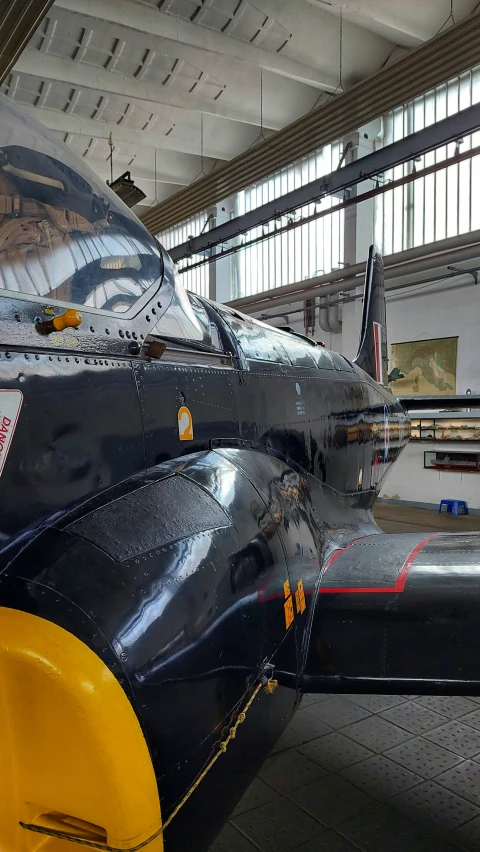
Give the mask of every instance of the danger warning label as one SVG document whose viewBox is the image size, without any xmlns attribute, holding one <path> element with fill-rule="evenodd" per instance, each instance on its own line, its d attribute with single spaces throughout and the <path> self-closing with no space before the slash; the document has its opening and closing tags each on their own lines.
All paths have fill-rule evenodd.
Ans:
<svg viewBox="0 0 480 852">
<path fill-rule="evenodd" d="M 4 465 L 8 454 L 22 404 L 23 396 L 19 390 L 0 390 L 0 475 L 2 474 Z"/>
</svg>

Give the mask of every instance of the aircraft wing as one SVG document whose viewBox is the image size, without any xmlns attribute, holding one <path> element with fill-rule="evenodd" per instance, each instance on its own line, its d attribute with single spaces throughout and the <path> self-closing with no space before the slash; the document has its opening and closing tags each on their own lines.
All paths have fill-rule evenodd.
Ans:
<svg viewBox="0 0 480 852">
<path fill-rule="evenodd" d="M 302 686 L 303 691 L 397 693 L 480 694 L 480 533 L 377 534 L 354 540 L 345 546 L 335 548 L 326 557 L 317 588 L 313 596 Z"/>
</svg>

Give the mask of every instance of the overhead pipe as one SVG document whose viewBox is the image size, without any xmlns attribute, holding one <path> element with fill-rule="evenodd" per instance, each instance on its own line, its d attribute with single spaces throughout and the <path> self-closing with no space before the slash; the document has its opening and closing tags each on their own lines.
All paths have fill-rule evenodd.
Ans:
<svg viewBox="0 0 480 852">
<path fill-rule="evenodd" d="M 366 261 L 333 271 L 329 273 L 232 301 L 227 304 L 231 307 L 247 313 L 257 312 L 262 309 L 291 303 L 320 295 L 329 295 L 354 289 L 363 283 L 362 278 L 365 272 Z M 480 230 L 472 232 L 399 252 L 384 257 L 385 273 L 386 280 L 409 275 L 474 258 L 480 256 Z"/>
<path fill-rule="evenodd" d="M 452 271 L 448 274 L 443 274 L 429 278 L 396 284 L 392 284 L 387 288 L 387 296 L 395 296 L 398 292 L 406 289 L 424 286 L 427 284 L 444 284 L 450 281 L 450 287 L 444 289 L 458 288 L 470 285 L 475 282 L 475 272 L 480 273 L 480 267 L 466 271 Z M 257 318 L 265 322 L 269 322 L 274 319 L 281 317 L 286 320 L 290 316 L 305 312 L 303 305 L 301 308 L 289 309 L 288 314 L 282 313 L 261 313 Z M 345 294 L 339 303 L 341 309 L 343 309 L 343 305 L 353 302 L 364 297 L 362 293 Z M 327 302 L 323 302 L 323 307 L 327 308 L 337 304 L 336 298 L 329 301 L 326 295 Z"/>
<path fill-rule="evenodd" d="M 480 254 L 480 244 L 450 253 L 442 255 L 440 262 L 436 262 L 432 257 L 395 266 L 386 266 L 385 271 L 385 281 L 418 274 L 433 269 L 439 269 L 452 264 L 479 258 Z M 353 278 L 349 278 L 327 286 L 316 286 L 304 291 L 299 295 L 286 295 L 280 298 L 272 296 L 269 300 L 240 309 L 247 313 L 256 313 L 262 308 L 293 304 L 291 303 L 318 295 L 320 290 L 323 295 L 330 295 L 353 290 L 363 285 L 363 274 Z M 363 273 L 366 268 L 363 263 Z"/>
</svg>

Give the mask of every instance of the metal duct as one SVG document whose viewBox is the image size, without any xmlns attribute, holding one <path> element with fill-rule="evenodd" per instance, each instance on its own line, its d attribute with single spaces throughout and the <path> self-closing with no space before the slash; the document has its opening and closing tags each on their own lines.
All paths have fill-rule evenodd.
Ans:
<svg viewBox="0 0 480 852">
<path fill-rule="evenodd" d="M 393 266 L 385 266 L 385 278 L 386 282 L 409 276 L 413 276 L 426 271 L 440 270 L 450 265 L 465 261 L 476 260 L 480 259 L 480 244 L 443 254 L 438 258 L 429 257 Z M 255 313 L 266 308 L 271 309 L 283 305 L 290 305 L 300 299 L 312 298 L 320 293 L 330 295 L 350 291 L 364 285 L 365 264 L 362 264 L 362 274 L 352 278 L 344 278 L 340 282 L 327 285 L 317 285 L 302 292 L 300 296 L 296 295 L 287 295 L 278 298 L 272 295 L 269 300 L 265 300 L 260 304 L 252 304 L 238 309 L 248 314 Z M 227 303 L 232 307 L 239 307 L 234 303 Z M 388 256 L 383 260 L 388 263 Z M 443 277 L 439 272 L 438 278 Z M 271 295 L 276 291 L 270 291 Z M 305 284 L 309 282 L 301 282 Z"/>
<path fill-rule="evenodd" d="M 322 303 L 322 297 L 320 300 L 318 311 L 318 316 L 320 328 L 325 332 L 328 333 L 330 332 L 330 328 L 328 320 L 328 307 L 324 307 Z"/>
<path fill-rule="evenodd" d="M 7 8 L 0 13 L 0 84 L 2 84 L 10 72 L 18 58 L 49 9 L 53 4 L 54 0 L 11 0 L 6 4 Z"/>
<path fill-rule="evenodd" d="M 340 333 L 342 329 L 342 306 L 340 301 L 336 301 L 332 304 L 324 305 L 322 296 L 319 305 L 319 325 L 322 330 L 328 333 Z"/>
<path fill-rule="evenodd" d="M 381 115 L 478 64 L 479 60 L 480 17 L 475 13 L 405 56 L 356 85 L 343 94 L 333 97 L 325 104 L 297 120 L 256 147 L 245 152 L 221 167 L 147 211 L 141 219 L 152 233 L 159 233 L 181 222 L 297 160 L 318 148 L 342 137 Z"/>
<path fill-rule="evenodd" d="M 328 307 L 328 322 L 331 332 L 336 333 L 340 333 L 342 330 L 342 307 L 340 302 L 336 302 L 336 303 Z"/>
<path fill-rule="evenodd" d="M 289 304 L 319 295 L 323 296 L 350 290 L 362 285 L 366 262 L 361 262 L 324 275 L 304 280 L 229 302 L 229 306 L 247 313 L 253 313 L 276 306 Z M 385 273 L 386 280 L 423 271 L 474 258 L 480 256 L 480 230 L 414 248 L 384 257 Z M 409 261 L 416 261 L 416 269 L 412 271 L 413 264 Z"/>
</svg>

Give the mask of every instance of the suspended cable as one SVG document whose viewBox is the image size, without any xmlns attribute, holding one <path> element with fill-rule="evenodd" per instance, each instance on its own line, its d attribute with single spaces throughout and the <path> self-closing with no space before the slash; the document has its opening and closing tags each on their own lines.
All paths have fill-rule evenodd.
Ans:
<svg viewBox="0 0 480 852">
<path fill-rule="evenodd" d="M 343 79 L 343 9 L 344 8 L 340 7 L 340 17 L 339 40 L 339 81 L 338 90 L 344 92 Z"/>
<path fill-rule="evenodd" d="M 451 21 L 453 26 L 456 23 L 454 15 L 453 4 L 454 4 L 454 0 L 450 0 L 450 12 L 448 16 L 445 21 L 439 29 L 436 34 L 437 35 L 446 27 L 449 22 L 450 21 Z"/>
</svg>

